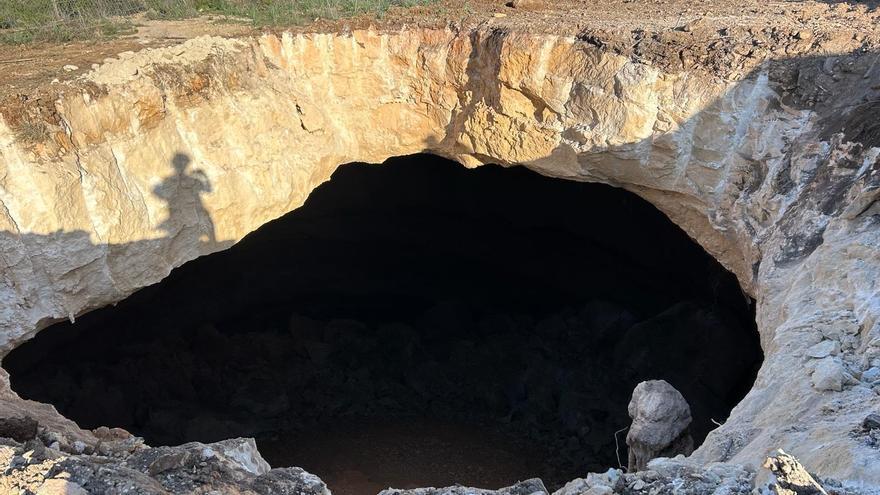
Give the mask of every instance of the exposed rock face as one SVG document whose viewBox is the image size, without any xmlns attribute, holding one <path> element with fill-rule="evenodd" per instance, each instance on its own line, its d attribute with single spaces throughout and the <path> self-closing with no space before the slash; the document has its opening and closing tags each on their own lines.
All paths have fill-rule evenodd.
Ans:
<svg viewBox="0 0 880 495">
<path fill-rule="evenodd" d="M 633 393 L 628 409 L 629 414 L 633 421 L 626 438 L 626 442 L 629 447 L 628 472 L 634 472 L 644 470 L 650 460 L 659 457 L 673 457 L 680 454 L 689 455 L 693 450 L 693 440 L 688 430 L 692 420 L 690 408 L 681 393 L 664 380 L 652 380 L 638 384 Z"/>
<path fill-rule="evenodd" d="M 772 488 L 777 495 L 827 495 L 826 491 L 800 463 L 793 457 L 780 450 L 775 455 L 768 458 L 764 463 L 764 467 L 769 468 L 776 478 Z"/>
<path fill-rule="evenodd" d="M 0 284 L 0 350 L 7 351 L 53 321 L 118 301 L 137 289 L 156 282 L 185 261 L 224 248 L 267 221 L 295 208 L 342 162 L 382 162 L 386 157 L 427 150 L 473 166 L 488 162 L 521 163 L 544 174 L 575 180 L 604 182 L 632 190 L 653 203 L 738 276 L 745 291 L 758 300 L 757 318 L 766 357 L 754 389 L 692 457 L 696 460 L 758 463 L 772 448 L 785 447 L 821 474 L 880 483 L 877 449 L 851 439 L 848 432 L 880 405 L 877 383 L 866 381 L 864 372 L 880 365 L 880 228 L 880 149 L 874 127 L 880 71 L 874 68 L 876 46 L 849 35 L 834 43 L 796 41 L 774 51 L 727 44 L 720 59 L 746 77 L 725 80 L 706 67 L 667 63 L 679 54 L 673 42 L 648 44 L 662 53 L 620 51 L 615 40 L 525 34 L 487 28 L 464 32 L 442 30 L 387 33 L 360 31 L 345 35 L 273 36 L 242 40 L 202 38 L 175 47 L 128 55 L 102 66 L 64 92 L 55 105 L 50 141 L 33 145 L 17 142 L 9 124 L 0 121 L 0 244 L 3 278 Z M 0 413 L 41 407 L 16 399 L 5 386 Z M 807 349 L 827 339 L 838 354 L 815 359 Z M 68 430 L 91 443 L 90 434 Z"/>
<path fill-rule="evenodd" d="M 67 453 L 35 442 L 21 444 L 0 439 L 0 462 L 6 470 L 0 478 L 0 490 L 4 493 L 34 493 L 42 495 L 119 494 L 175 494 L 212 493 L 330 495 L 329 491 L 319 478 L 299 468 L 270 469 L 268 465 L 260 456 L 252 439 L 233 439 L 211 444 L 191 443 L 175 447 L 149 448 L 129 441 L 135 437 L 103 442 L 101 452 L 92 455 Z"/>
</svg>

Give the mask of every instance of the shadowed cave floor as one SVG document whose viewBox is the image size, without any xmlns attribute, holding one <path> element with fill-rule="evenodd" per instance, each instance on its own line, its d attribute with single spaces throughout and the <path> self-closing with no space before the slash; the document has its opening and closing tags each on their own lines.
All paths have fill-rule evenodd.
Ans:
<svg viewBox="0 0 880 495">
<path fill-rule="evenodd" d="M 513 484 L 532 473 L 547 473 L 545 462 L 550 456 L 546 448 L 538 442 L 523 441 L 498 432 L 486 425 L 471 425 L 425 418 L 411 418 L 400 420 L 381 420 L 340 421 L 323 425 L 304 433 L 264 440 L 260 446 L 261 453 L 282 465 L 301 463 L 303 468 L 314 473 L 321 473 L 321 479 L 331 487 L 335 495 L 359 495 L 379 492 L 388 487 L 407 489 L 428 486 L 443 487 L 457 484 L 480 488 L 495 489 Z M 558 484 L 565 480 L 547 480 Z"/>
</svg>

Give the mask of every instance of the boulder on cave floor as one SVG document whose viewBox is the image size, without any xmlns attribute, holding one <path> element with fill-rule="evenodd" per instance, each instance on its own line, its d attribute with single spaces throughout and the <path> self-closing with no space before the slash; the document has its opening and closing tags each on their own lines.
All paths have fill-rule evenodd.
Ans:
<svg viewBox="0 0 880 495">
<path fill-rule="evenodd" d="M 628 411 L 632 421 L 626 440 L 629 449 L 628 470 L 632 472 L 644 470 L 650 460 L 659 457 L 669 457 L 681 454 L 689 455 L 693 450 L 693 440 L 688 429 L 692 419 L 689 405 L 679 391 L 663 380 L 650 380 L 638 384 L 634 389 Z"/>
</svg>

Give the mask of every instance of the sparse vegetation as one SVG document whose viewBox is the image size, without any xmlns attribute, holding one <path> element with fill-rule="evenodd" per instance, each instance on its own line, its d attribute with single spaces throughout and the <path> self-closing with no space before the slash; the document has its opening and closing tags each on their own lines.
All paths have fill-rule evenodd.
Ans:
<svg viewBox="0 0 880 495">
<path fill-rule="evenodd" d="M 27 143 L 38 143 L 46 141 L 49 137 L 49 130 L 45 123 L 40 120 L 27 118 L 21 120 L 13 127 L 16 138 L 20 141 Z"/>
<path fill-rule="evenodd" d="M 133 29 L 133 24 L 125 17 L 143 10 L 143 0 L 1 0 L 0 5 L 0 43 L 24 43 L 36 41 L 69 41 L 75 39 L 88 39 L 111 36 L 129 32 Z"/>
<path fill-rule="evenodd" d="M 151 19 L 183 19 L 201 16 L 216 16 L 229 21 L 250 23 L 256 27 L 297 25 L 318 18 L 333 19 L 371 13 L 381 17 L 388 8 L 395 6 L 411 6 L 428 4 L 434 0 L 1 0 L 0 5 L 0 42 L 17 44 L 38 41 L 64 41 L 110 37 L 131 32 L 135 28 L 130 16 L 144 14 Z"/>
<path fill-rule="evenodd" d="M 294 25 L 320 18 L 332 19 L 352 16 L 371 12 L 380 16 L 391 6 L 411 6 L 428 4 L 432 0 L 146 0 L 148 7 L 148 15 L 154 18 L 184 18 L 202 15 L 214 15 L 223 16 L 235 20 L 242 20 L 253 23 L 255 26 Z"/>
</svg>

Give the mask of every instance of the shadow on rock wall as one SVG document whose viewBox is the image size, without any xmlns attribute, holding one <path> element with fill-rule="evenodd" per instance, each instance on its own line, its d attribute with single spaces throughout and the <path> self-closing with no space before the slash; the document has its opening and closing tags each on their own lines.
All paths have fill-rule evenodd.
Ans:
<svg viewBox="0 0 880 495">
<path fill-rule="evenodd" d="M 160 284 L 143 289 L 115 307 L 88 313 L 76 322 L 47 329 L 11 353 L 5 361 L 15 389 L 25 397 L 54 403 L 63 414 L 90 428 L 106 424 L 124 427 L 156 444 L 217 440 L 232 436 L 256 436 L 259 442 L 317 431 L 358 418 L 406 421 L 413 417 L 488 425 L 485 429 L 553 447 L 556 473 L 541 472 L 548 482 L 561 483 L 587 467 L 600 470 L 614 463 L 614 432 L 627 425 L 626 405 L 635 383 L 648 378 L 664 378 L 675 384 L 692 402 L 695 437 L 702 439 L 750 387 L 761 356 L 750 308 L 735 279 L 651 205 L 632 194 L 608 186 L 546 178 L 525 169 L 485 166 L 473 171 L 431 155 L 416 155 L 388 160 L 383 166 L 351 164 L 340 167 L 329 182 L 315 189 L 303 207 L 255 231 L 229 250 L 185 264 Z M 271 463 L 306 465 L 286 448 L 264 451 Z"/>
<path fill-rule="evenodd" d="M 31 309 L 38 314 L 57 314 L 57 308 L 68 308 L 67 298 L 88 293 L 86 308 L 110 300 L 119 300 L 144 286 L 155 283 L 156 272 L 169 273 L 176 263 L 228 248 L 234 241 L 217 241 L 212 220 L 202 200 L 202 195 L 211 191 L 211 184 L 200 169 L 191 167 L 191 158 L 183 152 L 174 155 L 169 164 L 171 171 L 153 190 L 153 194 L 165 202 L 167 215 L 157 227 L 165 236 L 131 242 L 106 244 L 93 240 L 95 234 L 80 230 L 38 234 L 10 232 L 0 232 L 0 249 L 4 253 L 6 270 L 20 282 L 3 288 L 9 298 L 23 302 L 27 307 L 7 307 L 9 314 Z M 20 321 L 20 315 L 7 316 L 0 310 L 0 323 L 5 323 L 14 343 L 16 335 L 26 334 L 30 329 L 17 328 L 9 321 Z M 77 310 L 72 308 L 63 317 L 73 321 Z M 142 270 L 131 269 L 142 265 Z M 45 327 L 45 320 L 39 323 Z"/>
</svg>

